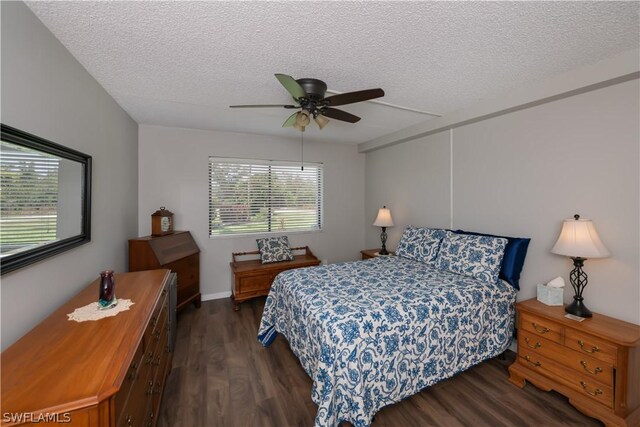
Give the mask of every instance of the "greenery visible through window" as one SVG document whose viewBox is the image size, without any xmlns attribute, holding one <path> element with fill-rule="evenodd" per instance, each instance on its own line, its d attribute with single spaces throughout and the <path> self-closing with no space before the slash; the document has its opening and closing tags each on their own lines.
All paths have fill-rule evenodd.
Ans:
<svg viewBox="0 0 640 427">
<path fill-rule="evenodd" d="M 291 162 L 232 159 L 209 157 L 209 236 L 298 231 L 313 231 L 322 229 L 322 191 L 323 185 L 322 164 L 312 163 L 305 163 L 302 171 L 299 163 Z"/>
<path fill-rule="evenodd" d="M 38 245 L 56 240 L 57 234 L 58 186 L 59 159 L 55 156 L 21 147 L 2 140 L 0 154 L 0 242 L 2 250 L 2 255 L 8 255 L 26 246 Z"/>
</svg>

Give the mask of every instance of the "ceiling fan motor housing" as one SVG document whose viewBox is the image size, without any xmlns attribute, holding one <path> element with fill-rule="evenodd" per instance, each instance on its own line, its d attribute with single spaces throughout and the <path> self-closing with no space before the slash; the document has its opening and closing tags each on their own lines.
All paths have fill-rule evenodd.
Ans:
<svg viewBox="0 0 640 427">
<path fill-rule="evenodd" d="M 309 99 L 316 102 L 324 99 L 327 88 L 326 83 L 320 80 L 311 78 L 302 78 L 296 80 L 308 96 Z"/>
</svg>

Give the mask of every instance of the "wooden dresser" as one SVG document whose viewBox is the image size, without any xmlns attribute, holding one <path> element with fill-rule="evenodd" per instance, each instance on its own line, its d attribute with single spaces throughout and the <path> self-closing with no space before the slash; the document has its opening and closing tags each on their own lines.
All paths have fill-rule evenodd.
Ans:
<svg viewBox="0 0 640 427">
<path fill-rule="evenodd" d="M 579 322 L 565 318 L 564 307 L 548 306 L 532 299 L 517 304 L 518 322 L 518 358 L 509 368 L 511 382 L 522 388 L 525 384 L 525 380 L 547 391 L 552 389 L 568 397 L 571 404 L 584 413 L 600 420 L 608 426 L 640 426 L 640 326 L 594 313 L 592 318 Z"/>
<path fill-rule="evenodd" d="M 99 280 L 95 281 L 2 353 L 1 357 L 2 371 L 2 425 L 32 425 L 39 421 L 60 422 L 76 426 L 154 426 L 166 378 L 171 368 L 171 356 L 168 343 L 169 324 L 168 307 L 168 287 L 169 269 L 142 272 L 115 274 L 117 299 L 131 299 L 134 303 L 129 310 L 97 321 L 76 322 L 68 320 L 67 313 L 97 300 Z"/>
<path fill-rule="evenodd" d="M 138 271 L 165 268 L 174 271 L 177 275 L 177 309 L 180 310 L 186 307 L 192 301 L 198 309 L 201 304 L 201 298 L 199 278 L 199 249 L 189 231 L 176 231 L 171 234 L 160 236 L 147 236 L 129 240 L 129 271 Z"/>
<path fill-rule="evenodd" d="M 292 269 L 319 265 L 321 261 L 313 254 L 309 247 L 301 247 L 291 248 L 292 251 L 304 251 L 304 253 L 299 255 L 294 255 L 294 260 L 262 264 L 261 259 L 239 260 L 236 258 L 249 256 L 254 257 L 260 253 L 259 251 L 244 252 L 232 254 L 231 270 L 233 274 L 232 293 L 231 297 L 234 305 L 234 310 L 239 310 L 239 304 L 247 300 L 260 296 L 268 295 L 272 282 L 279 273 L 283 271 Z"/>
</svg>

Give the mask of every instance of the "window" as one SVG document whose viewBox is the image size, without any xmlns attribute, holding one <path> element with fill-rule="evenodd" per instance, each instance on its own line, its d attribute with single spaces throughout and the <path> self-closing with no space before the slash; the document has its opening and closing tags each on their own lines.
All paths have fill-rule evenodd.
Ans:
<svg viewBox="0 0 640 427">
<path fill-rule="evenodd" d="M 1 178 L 0 197 L 0 246 L 1 256 L 12 254 L 26 247 L 30 247 L 57 240 L 58 217 L 58 187 L 60 158 L 49 154 L 40 152 L 3 141 L 0 144 L 0 174 Z"/>
<path fill-rule="evenodd" d="M 303 171 L 299 163 L 292 162 L 233 159 L 209 157 L 209 235 L 214 236 L 276 232 L 315 231 L 322 229 L 322 213 L 323 173 L 322 164 L 314 163 L 305 163 Z"/>
</svg>

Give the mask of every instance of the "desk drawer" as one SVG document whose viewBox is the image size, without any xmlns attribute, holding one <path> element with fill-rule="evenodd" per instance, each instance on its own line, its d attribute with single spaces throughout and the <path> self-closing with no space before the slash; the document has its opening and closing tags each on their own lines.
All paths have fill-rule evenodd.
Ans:
<svg viewBox="0 0 640 427">
<path fill-rule="evenodd" d="M 525 312 L 521 312 L 520 324 L 521 328 L 534 334 L 545 338 L 548 340 L 561 343 L 561 339 L 563 330 L 562 326 L 558 324 L 548 320 Z"/>
</svg>

